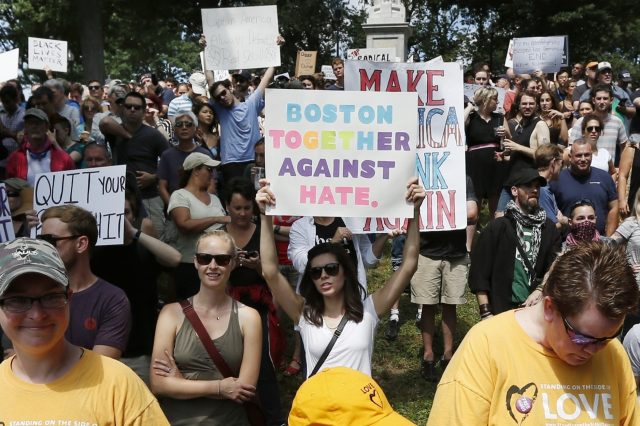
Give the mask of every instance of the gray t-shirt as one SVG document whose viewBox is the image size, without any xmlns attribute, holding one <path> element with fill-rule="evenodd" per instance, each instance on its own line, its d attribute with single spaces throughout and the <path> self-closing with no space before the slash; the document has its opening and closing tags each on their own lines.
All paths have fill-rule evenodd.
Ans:
<svg viewBox="0 0 640 426">
<path fill-rule="evenodd" d="M 616 233 L 620 234 L 627 242 L 627 257 L 630 264 L 632 265 L 640 263 L 640 224 L 635 217 L 629 217 L 620 224 L 616 230 Z"/>
<path fill-rule="evenodd" d="M 626 335 L 624 339 L 623 345 L 629 357 L 633 374 L 636 377 L 640 377 L 640 324 L 635 324 L 631 329 Z M 640 402 L 640 394 L 638 398 Z"/>
</svg>

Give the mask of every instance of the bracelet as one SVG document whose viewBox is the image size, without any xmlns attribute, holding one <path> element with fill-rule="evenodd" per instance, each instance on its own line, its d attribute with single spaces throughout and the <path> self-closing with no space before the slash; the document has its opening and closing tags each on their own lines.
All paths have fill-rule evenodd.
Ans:
<svg viewBox="0 0 640 426">
<path fill-rule="evenodd" d="M 479 305 L 479 312 L 481 317 L 483 317 L 487 314 L 491 315 L 491 309 L 490 304 L 486 303 L 488 304 L 483 304 Z"/>
<path fill-rule="evenodd" d="M 274 233 L 278 235 L 280 234 L 281 227 L 279 226 L 281 225 L 278 225 L 274 226 Z"/>
<path fill-rule="evenodd" d="M 132 239 L 135 241 L 139 240 L 140 236 L 142 232 L 140 229 L 139 229 L 133 237 Z"/>
<path fill-rule="evenodd" d="M 491 316 L 492 315 L 491 312 L 485 312 L 485 313 L 480 315 L 480 318 L 483 319 Z"/>
<path fill-rule="evenodd" d="M 535 289 L 535 290 L 533 291 L 538 290 L 542 292 L 544 288 L 544 284 L 539 284 Z"/>
</svg>

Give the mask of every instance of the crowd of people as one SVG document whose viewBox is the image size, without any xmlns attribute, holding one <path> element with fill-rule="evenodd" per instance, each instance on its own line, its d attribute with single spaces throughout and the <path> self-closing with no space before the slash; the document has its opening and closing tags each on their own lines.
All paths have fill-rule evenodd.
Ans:
<svg viewBox="0 0 640 426">
<path fill-rule="evenodd" d="M 17 239 L 0 245 L 0 320 L 5 361 L 0 367 L 5 383 L 0 399 L 0 423 L 74 420 L 90 424 L 259 425 L 306 424 L 405 424 L 371 376 L 376 328 L 385 323 L 384 337 L 392 342 L 399 337 L 399 297 L 409 288 L 422 341 L 420 376 L 438 385 L 428 424 L 501 424 L 558 420 L 580 423 L 596 419 L 622 425 L 640 424 L 635 398 L 640 371 L 640 163 L 635 157 L 640 130 L 640 90 L 632 93 L 630 73 L 622 69 L 615 83 L 610 63 L 593 61 L 551 74 L 493 74 L 485 64 L 472 68 L 466 81 L 483 86 L 465 104 L 467 229 L 419 233 L 420 206 L 427 193 L 414 178 L 402 189 L 415 214 L 405 228 L 374 236 L 353 233 L 341 217 L 267 216 L 264 211 L 278 202 L 264 175 L 266 154 L 263 126 L 266 88 L 344 91 L 344 63 L 338 57 L 331 62 L 336 80 L 328 80 L 321 74 L 274 78 L 274 67 L 257 77 L 248 70 L 232 71 L 228 80 L 214 81 L 213 72 L 194 71 L 185 83 L 144 73 L 137 81 L 68 82 L 51 74 L 24 99 L 19 81 L 5 81 L 0 89 L 0 167 Z M 98 224 L 93 214 L 75 205 L 52 207 L 37 216 L 31 203 L 37 174 L 125 164 L 124 244 L 98 247 Z M 476 297 L 480 321 L 456 348 L 457 307 L 466 303 L 467 287 Z M 283 409 L 277 374 L 306 377 L 288 415 Z M 366 270 L 377 266 L 391 238 L 392 271 L 376 291 L 368 289 Z M 443 353 L 436 354 L 436 313 L 441 308 Z M 296 328 L 288 342 L 280 322 L 285 314 Z M 485 223 L 478 223 L 484 199 L 491 218 Z M 498 89 L 505 91 L 504 103 L 498 106 Z M 29 238 L 33 227 L 40 226 L 36 239 Z M 24 406 L 42 406 L 40 414 Z M 367 395 L 363 401 L 347 391 Z"/>
</svg>

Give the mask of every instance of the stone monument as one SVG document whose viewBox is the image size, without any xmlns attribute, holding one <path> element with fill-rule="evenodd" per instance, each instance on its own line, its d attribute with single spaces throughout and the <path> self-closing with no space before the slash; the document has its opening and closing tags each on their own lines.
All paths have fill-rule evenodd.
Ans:
<svg viewBox="0 0 640 426">
<path fill-rule="evenodd" d="M 368 18 L 363 27 L 366 34 L 366 48 L 395 48 L 396 55 L 402 62 L 406 61 L 407 49 L 407 40 L 412 31 L 406 20 L 406 12 L 401 0 L 373 0 L 373 4 L 368 7 Z"/>
</svg>

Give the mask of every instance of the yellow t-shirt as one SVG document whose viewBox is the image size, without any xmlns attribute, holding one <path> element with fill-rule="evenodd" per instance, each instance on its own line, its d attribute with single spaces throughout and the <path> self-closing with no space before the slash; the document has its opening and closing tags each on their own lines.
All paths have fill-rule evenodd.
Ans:
<svg viewBox="0 0 640 426">
<path fill-rule="evenodd" d="M 12 357 L 0 364 L 0 424 L 5 426 L 18 425 L 92 426 L 169 425 L 156 400 L 140 378 L 127 367 L 118 361 L 97 354 L 86 349 L 81 359 L 71 370 L 58 380 L 45 384 L 29 384 L 15 377 L 11 369 Z"/>
<path fill-rule="evenodd" d="M 640 419 L 636 407 L 635 382 L 627 356 L 621 344 L 616 340 L 609 342 L 584 365 L 575 367 L 567 364 L 550 351 L 530 338 L 516 321 L 514 311 L 509 311 L 474 326 L 462 342 L 439 383 L 427 425 L 439 426 L 470 425 L 529 425 L 533 426 L 578 425 L 589 426 L 620 425 L 639 425 Z"/>
</svg>

